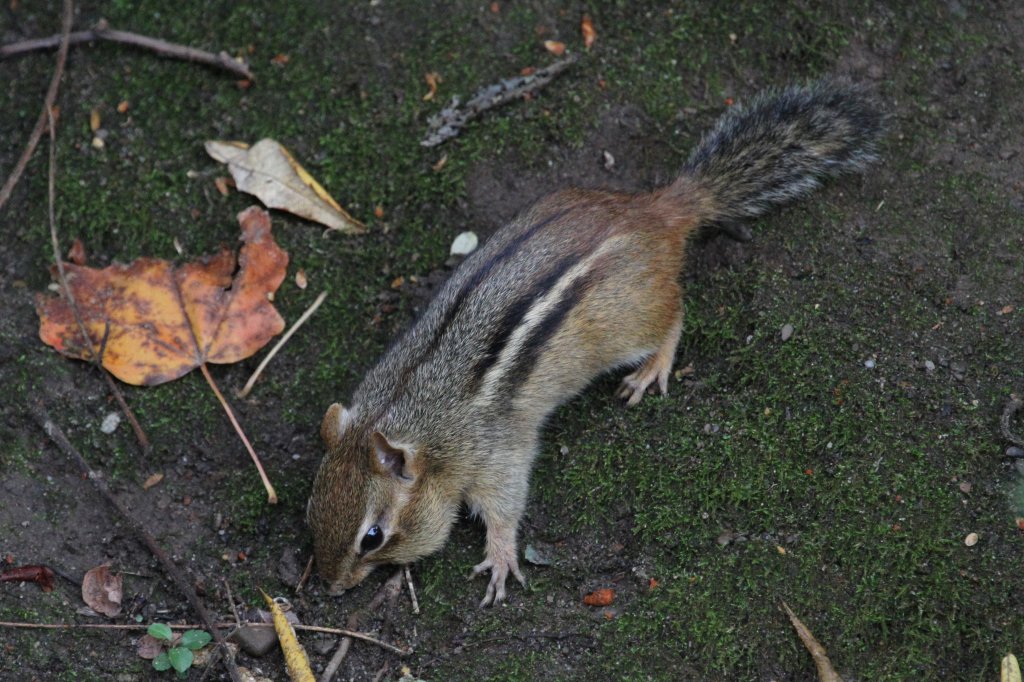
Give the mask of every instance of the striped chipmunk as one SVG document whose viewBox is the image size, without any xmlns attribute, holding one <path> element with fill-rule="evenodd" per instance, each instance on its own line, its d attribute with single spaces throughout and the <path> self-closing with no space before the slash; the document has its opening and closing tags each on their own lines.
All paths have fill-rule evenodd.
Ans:
<svg viewBox="0 0 1024 682">
<path fill-rule="evenodd" d="M 858 87 L 831 80 L 762 93 L 745 106 L 733 106 L 701 140 L 677 179 L 665 187 L 638 194 L 568 188 L 545 197 L 500 230 L 456 269 L 421 316 L 366 376 L 347 408 L 335 403 L 327 410 L 320 430 L 327 450 L 315 479 L 307 510 L 319 572 L 334 595 L 356 585 L 380 564 L 407 564 L 441 549 L 463 504 L 486 524 L 486 557 L 472 573 L 491 572 L 481 607 L 504 601 L 509 574 L 526 584 L 518 564 L 517 537 L 542 425 L 555 408 L 584 389 L 595 376 L 620 367 L 632 368 L 616 394 L 632 406 L 650 389 L 665 393 L 683 323 L 680 278 L 687 238 L 702 224 L 730 225 L 810 193 L 824 178 L 862 170 L 874 159 L 883 115 Z"/>
</svg>

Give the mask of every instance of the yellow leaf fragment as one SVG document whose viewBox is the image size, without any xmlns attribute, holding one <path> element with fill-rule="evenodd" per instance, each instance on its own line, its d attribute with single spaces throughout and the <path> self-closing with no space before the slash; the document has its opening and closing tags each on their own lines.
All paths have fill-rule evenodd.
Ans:
<svg viewBox="0 0 1024 682">
<path fill-rule="evenodd" d="M 1002 659 L 1001 666 L 1001 673 L 1000 682 L 1022 682 L 1022 677 L 1020 668 L 1017 660 L 1014 654 L 1009 653 Z"/>
<path fill-rule="evenodd" d="M 207 153 L 216 160 L 227 164 L 238 189 L 256 196 L 268 207 L 280 209 L 348 234 L 365 233 L 365 226 L 346 212 L 314 178 L 308 173 L 282 145 L 271 139 L 263 139 L 251 147 L 239 142 L 207 141 L 205 145 Z"/>
<path fill-rule="evenodd" d="M 90 113 L 90 130 L 94 133 L 100 129 L 101 125 L 101 116 L 98 108 L 93 108 Z"/>
<path fill-rule="evenodd" d="M 816 665 L 820 682 L 844 682 L 832 666 L 825 649 L 814 637 L 810 631 L 797 617 L 787 604 L 783 600 L 782 605 L 798 635 L 814 660 Z"/>
<path fill-rule="evenodd" d="M 164 478 L 164 474 L 159 472 L 153 474 L 147 478 L 143 485 L 143 489 L 147 490 L 153 487 L 161 482 Z"/>
<path fill-rule="evenodd" d="M 264 598 L 273 617 L 274 625 L 285 658 L 286 666 L 290 679 L 294 682 L 315 682 L 306 653 L 298 641 L 294 631 L 281 609 L 275 601 L 261 589 L 260 591 Z"/>
</svg>

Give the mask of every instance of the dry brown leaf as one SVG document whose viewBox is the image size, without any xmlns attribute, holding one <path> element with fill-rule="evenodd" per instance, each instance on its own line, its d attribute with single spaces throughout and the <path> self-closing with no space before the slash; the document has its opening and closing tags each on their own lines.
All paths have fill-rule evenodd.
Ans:
<svg viewBox="0 0 1024 682">
<path fill-rule="evenodd" d="M 129 101 L 123 99 L 117 106 L 117 111 L 122 114 L 126 113 L 129 109 L 130 105 Z"/>
<path fill-rule="evenodd" d="M 548 40 L 543 43 L 545 49 L 552 54 L 556 56 L 560 56 L 564 54 L 566 50 L 565 43 L 558 41 Z"/>
<path fill-rule="evenodd" d="M 204 363 L 232 363 L 249 357 L 284 329 L 284 321 L 267 299 L 267 294 L 276 290 L 285 277 L 288 257 L 271 236 L 269 214 L 255 206 L 239 214 L 244 245 L 238 258 L 237 274 L 235 253 L 226 248 L 213 256 L 177 266 L 161 259 L 141 258 L 128 265 L 115 264 L 101 270 L 66 264 L 66 278 L 89 338 L 84 341 L 70 305 L 63 296 L 37 296 L 41 340 L 67 356 L 89 360 L 103 346 L 102 365 L 122 381 L 135 385 L 154 385 L 175 379 Z"/>
<path fill-rule="evenodd" d="M 164 649 L 166 643 L 156 639 L 147 633 L 138 640 L 136 651 L 138 656 L 146 660 L 151 660 L 156 658 Z"/>
<path fill-rule="evenodd" d="M 148 490 L 161 482 L 164 478 L 164 474 L 159 472 L 153 474 L 149 476 L 143 484 L 143 489 Z"/>
<path fill-rule="evenodd" d="M 803 643 L 814 659 L 817 669 L 820 682 L 844 682 L 833 667 L 825 649 L 814 637 L 810 631 L 797 617 L 787 604 L 783 600 L 782 605 L 798 635 Z"/>
<path fill-rule="evenodd" d="M 242 142 L 208 141 L 205 145 L 207 153 L 216 160 L 227 164 L 239 190 L 255 195 L 268 207 L 280 209 L 348 234 L 365 233 L 365 225 L 351 217 L 294 158 L 282 145 L 271 139 L 263 139 L 251 147 Z"/>
<path fill-rule="evenodd" d="M 584 41 L 585 48 L 589 50 L 593 45 L 597 37 L 597 33 L 593 25 L 593 22 L 588 14 L 584 14 L 581 23 L 581 31 Z"/>
<path fill-rule="evenodd" d="M 86 252 L 83 244 L 80 239 L 75 239 L 68 253 L 67 259 L 74 264 L 80 266 L 85 264 L 87 260 Z"/>
<path fill-rule="evenodd" d="M 236 185 L 232 178 L 223 176 L 219 176 L 214 178 L 215 187 L 222 196 L 228 196 L 230 193 L 230 188 Z"/>
<path fill-rule="evenodd" d="M 428 86 L 429 90 L 430 91 L 423 96 L 423 101 L 429 101 L 433 99 L 437 92 L 439 83 L 444 81 L 437 72 L 430 72 L 424 75 L 424 79 Z"/>
<path fill-rule="evenodd" d="M 121 576 L 110 571 L 110 564 L 103 564 L 87 571 L 82 581 L 82 597 L 84 602 L 95 611 L 112 618 L 120 614 L 121 608 L 123 580 Z"/>
<path fill-rule="evenodd" d="M 615 590 L 610 588 L 601 588 L 583 597 L 583 603 L 589 606 L 607 606 L 613 603 L 615 598 Z"/>
<path fill-rule="evenodd" d="M 271 59 L 272 63 L 283 66 L 289 62 L 290 58 L 287 54 L 279 53 Z"/>
</svg>

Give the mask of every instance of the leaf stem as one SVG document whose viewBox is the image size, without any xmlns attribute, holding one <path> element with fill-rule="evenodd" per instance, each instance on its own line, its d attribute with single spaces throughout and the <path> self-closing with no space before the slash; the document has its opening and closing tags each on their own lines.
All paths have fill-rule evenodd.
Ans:
<svg viewBox="0 0 1024 682">
<path fill-rule="evenodd" d="M 200 369 L 225 411 L 229 419 L 250 455 L 257 469 L 268 495 L 268 502 L 275 505 L 278 500 L 273 486 L 269 480 L 258 456 L 234 415 L 230 406 L 219 389 L 208 369 L 206 363 L 201 363 Z"/>
</svg>

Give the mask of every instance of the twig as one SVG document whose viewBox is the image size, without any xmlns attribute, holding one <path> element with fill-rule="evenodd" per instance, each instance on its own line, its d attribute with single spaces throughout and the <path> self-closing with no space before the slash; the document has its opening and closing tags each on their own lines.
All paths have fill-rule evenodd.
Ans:
<svg viewBox="0 0 1024 682">
<path fill-rule="evenodd" d="M 310 577 L 312 570 L 314 561 L 314 557 L 310 556 L 305 568 L 295 587 L 295 593 L 299 594 Z"/>
<path fill-rule="evenodd" d="M 113 630 L 147 630 L 149 626 L 144 624 L 125 624 L 91 623 L 84 624 L 70 623 L 44 623 L 12 622 L 0 621 L 0 627 L 5 627 L 27 629 L 90 629 Z M 410 655 L 413 651 L 409 648 L 402 648 L 387 643 L 361 632 L 344 629 L 298 624 L 293 624 L 293 628 L 300 631 L 307 631 L 338 635 L 356 638 L 376 645 L 402 656 Z M 209 624 L 169 624 L 167 626 L 173 630 L 184 630 L 210 628 Z M 252 628 L 270 628 L 274 627 L 272 623 L 250 622 L 243 625 Z M 225 622 L 218 622 L 211 624 L 218 628 L 230 628 L 237 627 L 237 623 Z"/>
<path fill-rule="evenodd" d="M 59 448 L 71 459 L 127 525 L 147 547 L 161 565 L 165 573 L 186 598 L 220 647 L 233 682 L 241 682 L 242 678 L 229 648 L 220 631 L 215 626 L 204 605 L 181 571 L 170 559 L 154 538 L 138 520 L 132 516 L 111 491 L 103 479 L 92 471 L 85 459 L 71 443 L 61 429 L 51 418 L 42 404 L 35 401 L 29 401 L 29 409 L 33 417 L 42 429 Z"/>
<path fill-rule="evenodd" d="M 236 627 L 241 625 L 241 620 L 235 604 L 229 582 L 226 578 L 222 578 L 227 594 L 229 604 L 235 620 Z"/>
<path fill-rule="evenodd" d="M 101 20 L 94 29 L 74 32 L 68 36 L 68 44 L 76 44 L 101 40 L 130 45 L 152 51 L 159 56 L 200 63 L 220 68 L 246 79 L 255 80 L 247 64 L 234 59 L 225 51 L 215 54 L 202 50 L 130 32 L 110 29 L 105 20 Z M 60 43 L 60 36 L 57 35 L 10 44 L 0 47 L 0 60 L 33 51 L 51 49 Z"/>
<path fill-rule="evenodd" d="M 1024 439 L 1014 434 L 1010 428 L 1011 419 L 1016 412 L 1020 410 L 1024 403 L 1016 394 L 1011 394 L 1010 399 L 1003 411 L 1000 421 L 1000 427 L 1003 437 L 1007 440 L 1020 447 L 1024 447 Z"/>
<path fill-rule="evenodd" d="M 350 630 L 354 630 L 359 627 L 359 622 L 365 614 L 375 612 L 386 599 L 390 602 L 394 600 L 400 592 L 403 571 L 400 567 L 381 587 L 370 602 L 364 608 L 352 613 L 346 622 L 346 627 Z M 351 636 L 345 636 L 341 641 L 338 648 L 319 679 L 319 682 L 331 682 L 333 678 L 351 647 L 352 641 Z"/>
<path fill-rule="evenodd" d="M 385 662 L 383 666 L 379 669 L 373 678 L 371 682 L 379 682 L 387 673 L 390 668 L 390 663 Z"/>
<path fill-rule="evenodd" d="M 439 113 L 429 118 L 427 136 L 420 142 L 421 146 L 430 147 L 436 146 L 451 138 L 455 137 L 467 123 L 484 112 L 537 91 L 544 87 L 559 74 L 577 61 L 577 55 L 571 55 L 537 71 L 531 75 L 505 79 L 495 84 L 481 88 L 461 110 L 458 95 Z"/>
<path fill-rule="evenodd" d="M 93 348 L 93 344 L 84 324 L 67 280 L 57 234 L 55 212 L 56 138 L 55 122 L 51 106 L 45 109 L 50 141 L 49 151 L 48 188 L 48 214 L 50 233 L 54 259 L 63 293 L 67 300 L 83 338 L 83 344 L 89 347 L 93 363 L 105 378 L 109 388 L 129 422 L 143 450 L 143 454 L 149 454 L 152 448 L 147 436 L 124 398 L 123 394 L 110 375 L 101 365 L 109 333 L 109 323 L 105 329 L 98 354 Z M 66 29 L 70 27 L 70 23 L 66 20 L 64 25 Z"/>
<path fill-rule="evenodd" d="M 52 113 L 60 82 L 64 72 L 69 44 L 68 37 L 73 19 L 73 5 L 72 0 L 65 0 L 63 9 L 62 30 L 58 36 L 55 45 L 59 45 L 56 65 L 51 81 L 44 99 L 43 108 L 22 154 L 11 173 L 0 190 L 0 210 L 6 204 L 15 186 L 20 179 L 40 140 Z"/>
<path fill-rule="evenodd" d="M 270 361 L 291 337 L 309 318 L 318 308 L 322 303 L 329 292 L 323 291 L 305 312 L 296 321 L 292 326 L 279 340 L 264 358 L 241 390 L 236 393 L 239 398 L 245 398 L 252 389 L 255 383 L 263 371 Z"/>
<path fill-rule="evenodd" d="M 408 565 L 404 565 L 404 573 L 412 604 L 414 614 L 419 615 L 420 611 L 413 583 L 410 569 Z"/>
<path fill-rule="evenodd" d="M 220 402 L 228 417 L 254 462 L 268 495 L 268 502 L 275 505 L 278 500 L 275 490 L 264 470 L 260 460 L 233 413 L 230 406 L 217 386 L 205 363 L 201 363 L 200 367 L 204 376 Z"/>
</svg>

